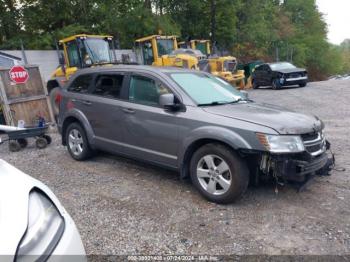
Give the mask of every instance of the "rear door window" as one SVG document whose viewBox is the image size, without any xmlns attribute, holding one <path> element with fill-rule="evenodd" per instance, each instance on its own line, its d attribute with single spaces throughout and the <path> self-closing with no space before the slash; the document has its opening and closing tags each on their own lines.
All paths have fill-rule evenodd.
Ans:
<svg viewBox="0 0 350 262">
<path fill-rule="evenodd" d="M 129 96 L 129 101 L 141 104 L 153 106 L 159 106 L 159 96 L 162 94 L 170 93 L 169 89 L 163 84 L 154 80 L 154 79 L 143 76 L 133 75 L 130 77 Z"/>
<path fill-rule="evenodd" d="M 88 90 L 90 86 L 91 82 L 93 78 L 91 74 L 85 74 L 87 75 L 82 75 L 77 77 L 68 88 L 67 90 L 71 92 L 82 93 L 88 93 Z"/>
<path fill-rule="evenodd" d="M 123 85 L 124 75 L 122 74 L 105 74 L 101 75 L 98 75 L 95 82 L 95 86 L 93 92 L 92 90 L 92 94 L 109 98 L 119 99 L 121 95 L 121 90 Z"/>
</svg>

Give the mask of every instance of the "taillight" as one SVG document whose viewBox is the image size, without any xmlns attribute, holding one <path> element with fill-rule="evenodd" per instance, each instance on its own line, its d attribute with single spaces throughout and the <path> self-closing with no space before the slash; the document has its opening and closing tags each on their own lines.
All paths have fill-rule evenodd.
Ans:
<svg viewBox="0 0 350 262">
<path fill-rule="evenodd" d="M 62 96 L 60 92 L 57 92 L 56 96 L 55 97 L 55 102 L 56 104 L 60 104 L 60 103 L 62 100 Z"/>
</svg>

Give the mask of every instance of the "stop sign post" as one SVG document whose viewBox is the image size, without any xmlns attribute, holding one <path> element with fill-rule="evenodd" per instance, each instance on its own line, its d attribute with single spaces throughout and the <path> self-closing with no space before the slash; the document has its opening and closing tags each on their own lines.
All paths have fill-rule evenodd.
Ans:
<svg viewBox="0 0 350 262">
<path fill-rule="evenodd" d="M 22 66 L 16 65 L 17 66 L 13 66 L 10 70 L 9 73 L 11 81 L 17 84 L 23 84 L 27 82 L 29 78 L 29 74 L 27 70 Z"/>
</svg>

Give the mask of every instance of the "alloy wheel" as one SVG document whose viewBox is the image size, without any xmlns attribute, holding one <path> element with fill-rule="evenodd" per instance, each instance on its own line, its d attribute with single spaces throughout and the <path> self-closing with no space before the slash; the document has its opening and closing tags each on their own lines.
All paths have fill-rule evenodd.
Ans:
<svg viewBox="0 0 350 262">
<path fill-rule="evenodd" d="M 71 151 L 74 155 L 79 156 L 83 151 L 83 138 L 80 132 L 76 129 L 72 129 L 69 133 L 68 140 L 69 147 Z"/>
<path fill-rule="evenodd" d="M 210 154 L 211 155 L 206 155 L 199 160 L 197 167 L 197 172 L 196 172 L 199 183 L 204 190 L 211 194 L 216 195 L 221 195 L 226 193 L 229 189 L 231 185 L 232 179 L 231 172 L 229 167 L 225 160 L 218 156 Z"/>
</svg>

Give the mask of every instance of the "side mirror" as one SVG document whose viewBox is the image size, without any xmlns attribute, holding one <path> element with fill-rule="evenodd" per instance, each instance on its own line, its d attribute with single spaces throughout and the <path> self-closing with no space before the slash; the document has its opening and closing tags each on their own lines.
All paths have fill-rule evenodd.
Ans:
<svg viewBox="0 0 350 262">
<path fill-rule="evenodd" d="M 175 99 L 174 94 L 161 94 L 159 98 L 159 105 L 164 108 L 169 110 L 173 110 L 177 108 L 177 105 L 175 103 Z"/>
<path fill-rule="evenodd" d="M 243 90 L 244 91 L 240 91 L 240 92 L 243 96 L 244 101 L 245 100 L 249 100 L 249 96 L 248 92 Z"/>
</svg>

